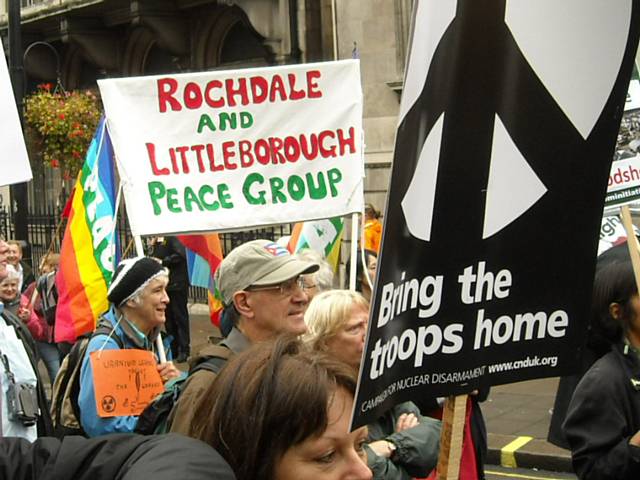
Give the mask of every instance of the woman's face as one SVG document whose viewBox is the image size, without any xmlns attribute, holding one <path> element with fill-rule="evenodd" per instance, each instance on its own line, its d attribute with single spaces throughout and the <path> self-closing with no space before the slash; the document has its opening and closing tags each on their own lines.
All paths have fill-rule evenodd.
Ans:
<svg viewBox="0 0 640 480">
<path fill-rule="evenodd" d="M 377 257 L 370 255 L 367 259 L 367 268 L 372 284 L 375 280 L 376 273 L 377 267 Z"/>
<path fill-rule="evenodd" d="M 640 297 L 637 295 L 635 295 L 630 298 L 631 314 L 632 318 L 629 320 L 628 327 L 627 337 L 631 344 L 636 347 L 640 347 Z"/>
<path fill-rule="evenodd" d="M 344 389 L 339 388 L 328 404 L 328 425 L 326 430 L 319 436 L 309 438 L 287 450 L 275 467 L 274 480 L 368 480 L 372 478 L 371 470 L 366 466 L 366 455 L 364 448 L 367 435 L 366 426 L 349 433 L 349 426 L 351 410 L 353 405 L 353 396 Z"/>
<path fill-rule="evenodd" d="M 5 301 L 11 301 L 15 299 L 18 293 L 17 284 L 18 286 L 18 279 L 4 279 L 0 284 L 0 300 Z"/>
<path fill-rule="evenodd" d="M 368 275 L 372 285 L 374 284 L 377 266 L 377 258 L 373 255 L 367 255 L 366 258 L 366 267 Z M 371 288 L 364 272 L 363 272 L 361 281 L 362 287 L 362 294 L 367 300 L 371 300 Z"/>
<path fill-rule="evenodd" d="M 367 309 L 358 305 L 354 305 L 351 309 L 350 314 L 340 331 L 333 337 L 326 342 L 329 353 L 334 357 L 358 370 L 359 368 L 365 343 L 366 332 L 369 314 Z"/>
</svg>

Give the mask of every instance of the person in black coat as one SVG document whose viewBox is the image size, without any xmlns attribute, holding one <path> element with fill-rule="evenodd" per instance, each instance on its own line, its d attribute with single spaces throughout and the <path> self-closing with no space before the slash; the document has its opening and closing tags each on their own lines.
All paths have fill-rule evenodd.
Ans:
<svg viewBox="0 0 640 480">
<path fill-rule="evenodd" d="M 113 434 L 93 439 L 76 436 L 70 436 L 60 440 L 53 438 L 41 438 L 32 443 L 20 438 L 5 438 L 0 441 L 0 478 L 16 480 L 54 480 L 63 479 L 86 480 L 137 480 L 143 478 L 158 480 L 235 480 L 235 476 L 228 465 L 215 450 L 202 442 L 176 434 L 157 436 L 142 436 L 130 434 Z"/>
<path fill-rule="evenodd" d="M 640 300 L 631 263 L 622 261 L 610 264 L 596 272 L 593 300 L 594 310 L 601 312 L 600 326 L 604 331 L 617 332 L 617 340 L 610 351 L 596 362 L 588 371 L 577 386 L 569 406 L 563 428 L 566 439 L 571 449 L 574 470 L 581 480 L 635 480 L 640 478 Z"/>
<path fill-rule="evenodd" d="M 619 340 L 620 333 L 619 326 L 608 319 L 608 305 L 599 305 L 598 302 L 592 302 L 587 333 L 587 340 L 582 352 L 580 368 L 577 373 L 561 377 L 558 385 L 548 432 L 547 440 L 554 445 L 566 449 L 570 448 L 562 430 L 562 426 L 573 394 L 578 384 L 584 375 L 594 363 L 610 351 L 612 346 Z M 624 243 L 617 245 L 601 254 L 597 259 L 596 272 L 612 264 L 630 262 L 630 258 L 626 241 Z"/>
<path fill-rule="evenodd" d="M 173 337 L 171 347 L 174 359 L 178 362 L 185 362 L 190 354 L 190 328 L 187 304 L 189 283 L 185 248 L 176 237 L 158 237 L 153 241 L 151 255 L 161 261 L 162 265 L 170 270 L 169 283 L 166 289 L 170 302 L 166 311 L 166 332 Z"/>
</svg>

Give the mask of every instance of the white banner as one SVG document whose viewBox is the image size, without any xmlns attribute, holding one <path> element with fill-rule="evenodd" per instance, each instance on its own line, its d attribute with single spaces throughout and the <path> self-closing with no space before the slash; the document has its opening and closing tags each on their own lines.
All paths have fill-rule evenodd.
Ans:
<svg viewBox="0 0 640 480">
<path fill-rule="evenodd" d="M 0 176 L 0 185 L 9 185 L 28 181 L 32 178 L 32 174 L 17 110 L 5 57 L 1 54 L 0 67 L 0 110 L 2 114 L 0 122 L 0 144 L 3 154 L 0 163 L 3 167 Z M 0 41 L 0 52 L 4 52 L 1 40 Z"/>
<path fill-rule="evenodd" d="M 361 210 L 363 203 L 363 174 L 362 96 L 358 60 L 264 68 L 102 80 L 99 84 L 124 191 L 131 228 L 134 235 L 204 231 L 219 231 L 339 216 Z"/>
<path fill-rule="evenodd" d="M 605 201 L 605 207 L 618 206 L 622 206 L 637 201 L 640 197 L 640 154 L 633 157 L 615 161 L 612 164 L 608 181 L 607 194 Z"/>
<path fill-rule="evenodd" d="M 628 91 L 625 103 L 625 111 L 628 111 L 640 109 L 640 80 L 631 80 L 630 82 Z"/>
</svg>

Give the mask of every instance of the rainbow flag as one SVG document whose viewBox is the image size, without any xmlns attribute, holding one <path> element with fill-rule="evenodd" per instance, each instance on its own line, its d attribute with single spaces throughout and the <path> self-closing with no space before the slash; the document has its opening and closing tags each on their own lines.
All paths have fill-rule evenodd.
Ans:
<svg viewBox="0 0 640 480">
<path fill-rule="evenodd" d="M 344 228 L 344 219 L 341 217 L 304 222 L 295 224 L 287 247 L 292 254 L 306 248 L 320 252 L 335 271 L 338 264 L 341 241 Z"/>
<path fill-rule="evenodd" d="M 100 122 L 87 153 L 84 165 L 78 175 L 70 205 L 69 217 L 62 243 L 59 268 L 56 277 L 56 285 L 58 292 L 58 300 L 56 312 L 55 335 L 55 342 L 74 342 L 78 336 L 93 331 L 100 315 L 108 309 L 107 288 L 110 283 L 117 262 L 116 253 L 116 237 L 114 230 L 116 193 L 114 171 L 113 150 L 103 118 Z"/>
<path fill-rule="evenodd" d="M 220 315 L 222 308 L 221 296 L 215 285 L 214 274 L 223 257 L 221 245 L 218 234 L 199 234 L 197 235 L 178 235 L 177 238 L 185 247 L 190 281 L 191 285 L 203 287 L 208 289 L 208 300 L 210 319 L 214 325 L 219 326 L 220 322 Z"/>
</svg>

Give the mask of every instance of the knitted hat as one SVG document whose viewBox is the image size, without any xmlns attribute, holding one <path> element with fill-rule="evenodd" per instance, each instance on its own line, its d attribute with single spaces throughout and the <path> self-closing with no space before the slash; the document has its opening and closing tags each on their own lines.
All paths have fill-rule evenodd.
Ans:
<svg viewBox="0 0 640 480">
<path fill-rule="evenodd" d="M 241 245 L 230 252 L 221 263 L 215 273 L 215 283 L 223 298 L 223 304 L 228 305 L 232 304 L 234 294 L 251 286 L 259 286 L 276 285 L 303 274 L 313 273 L 319 269 L 319 264 L 302 260 L 295 256 L 291 255 L 287 249 L 271 241 L 265 240 L 254 240 Z"/>
<path fill-rule="evenodd" d="M 146 287 L 152 280 L 161 275 L 169 275 L 168 269 L 164 267 L 157 261 L 149 257 L 140 257 L 133 258 L 122 260 L 118 266 L 112 278 L 111 284 L 108 290 L 107 297 L 110 302 L 119 307 Z"/>
</svg>

